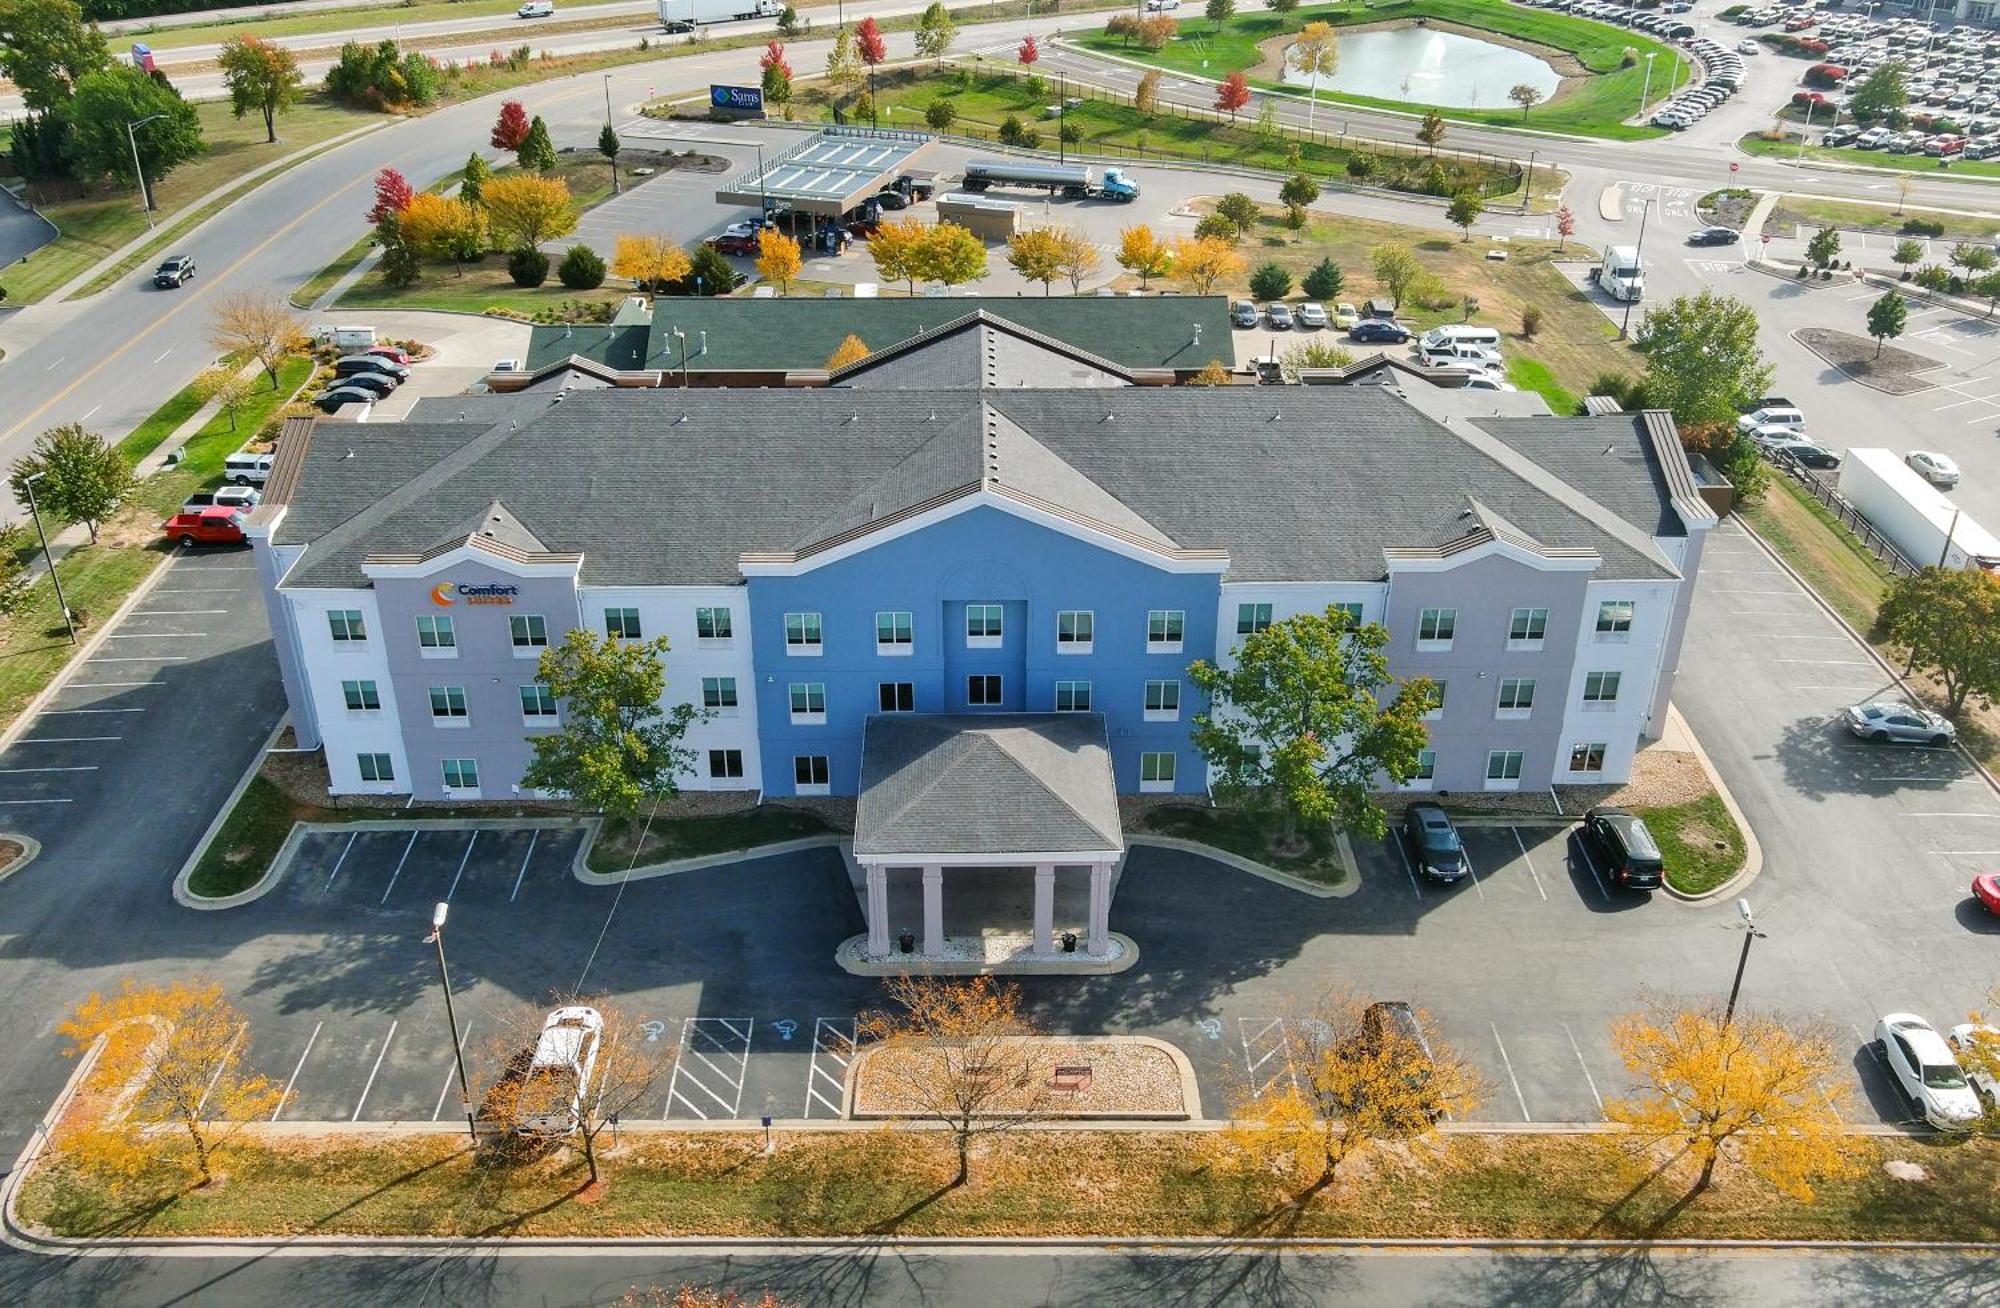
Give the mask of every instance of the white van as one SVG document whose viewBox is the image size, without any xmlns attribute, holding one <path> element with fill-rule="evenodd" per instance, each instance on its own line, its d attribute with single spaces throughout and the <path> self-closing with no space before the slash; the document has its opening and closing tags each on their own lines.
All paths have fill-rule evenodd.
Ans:
<svg viewBox="0 0 2000 1308">
<path fill-rule="evenodd" d="M 530 0 L 517 8 L 517 16 L 523 19 L 549 17 L 555 16 L 555 7 L 552 0 Z"/>
<path fill-rule="evenodd" d="M 565 1006 L 548 1014 L 520 1087 L 516 1130 L 524 1135 L 561 1136 L 578 1129 L 583 1113 L 582 1097 L 588 1091 L 595 1066 L 604 1021 L 596 1009 L 585 1006 Z"/>
<path fill-rule="evenodd" d="M 1476 346 L 1497 351 L 1502 343 L 1499 331 L 1493 327 L 1465 324 L 1447 325 L 1433 328 L 1422 335 L 1421 345 L 1426 348 L 1437 345 L 1450 344 L 1460 344 Z"/>
<path fill-rule="evenodd" d="M 1418 357 L 1423 366 L 1437 368 L 1500 369 L 1505 363 L 1497 350 L 1474 344 L 1449 342 L 1420 346 Z"/>
<path fill-rule="evenodd" d="M 259 453 L 241 451 L 224 458 L 224 479 L 239 485 L 263 485 L 268 478 L 275 456 L 269 452 Z"/>
</svg>

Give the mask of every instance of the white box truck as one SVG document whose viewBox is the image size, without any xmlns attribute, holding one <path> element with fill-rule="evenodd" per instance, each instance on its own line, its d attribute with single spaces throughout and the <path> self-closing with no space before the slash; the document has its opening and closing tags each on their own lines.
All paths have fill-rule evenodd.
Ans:
<svg viewBox="0 0 2000 1308">
<path fill-rule="evenodd" d="M 1602 289 L 1615 300 L 1622 302 L 1638 302 L 1643 296 L 1643 271 L 1637 247 L 1613 246 L 1605 250 L 1597 272 L 1596 280 Z"/>
<path fill-rule="evenodd" d="M 1884 448 L 1850 448 L 1840 468 L 1837 483 L 1838 492 L 1914 565 L 2000 570 L 2000 541 L 1909 467 L 1893 452 Z"/>
<path fill-rule="evenodd" d="M 778 18 L 784 7 L 780 0 L 658 0 L 658 15 L 663 28 L 670 32 L 692 31 L 697 27 L 715 23 L 763 18 Z"/>
</svg>

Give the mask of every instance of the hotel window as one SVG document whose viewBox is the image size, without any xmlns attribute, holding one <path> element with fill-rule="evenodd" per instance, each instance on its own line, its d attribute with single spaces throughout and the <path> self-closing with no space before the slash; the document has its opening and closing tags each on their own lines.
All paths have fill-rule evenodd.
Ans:
<svg viewBox="0 0 2000 1308">
<path fill-rule="evenodd" d="M 709 777 L 717 779 L 734 779 L 743 777 L 743 763 L 741 749 L 713 749 L 708 751 Z"/>
<path fill-rule="evenodd" d="M 998 706 L 1002 699 L 1002 679 L 1000 675 L 986 674 L 978 674 L 967 677 L 967 703 L 972 706 Z"/>
<path fill-rule="evenodd" d="M 530 650 L 548 646 L 546 619 L 541 615 L 510 615 L 509 621 L 511 642 L 515 650 Z"/>
<path fill-rule="evenodd" d="M 710 710 L 733 709 L 738 707 L 736 679 L 732 677 L 703 677 L 702 681 L 703 707 Z"/>
<path fill-rule="evenodd" d="M 421 649 L 428 653 L 455 652 L 456 646 L 454 621 L 450 615 L 419 615 L 415 620 Z"/>
<path fill-rule="evenodd" d="M 1486 777 L 1489 788 L 1503 787 L 1509 788 L 1520 779 L 1525 752 L 1517 750 L 1493 750 L 1488 753 Z"/>
<path fill-rule="evenodd" d="M 331 638 L 336 643 L 363 642 L 367 639 L 362 612 L 355 610 L 337 610 L 328 612 Z"/>
<path fill-rule="evenodd" d="M 1587 672 L 1582 699 L 1587 704 L 1610 704 L 1617 700 L 1621 678 L 1621 672 Z"/>
<path fill-rule="evenodd" d="M 1054 709 L 1058 712 L 1088 712 L 1091 708 L 1091 683 L 1087 681 L 1071 680 L 1060 680 L 1055 682 L 1054 693 Z"/>
<path fill-rule="evenodd" d="M 391 756 L 386 753 L 363 753 L 356 755 L 360 780 L 367 782 L 393 782 L 395 778 Z"/>
<path fill-rule="evenodd" d="M 1419 650 L 1441 650 L 1450 648 L 1455 633 L 1456 609 L 1440 608 L 1425 608 L 1420 611 L 1419 626 L 1417 637 Z"/>
<path fill-rule="evenodd" d="M 1144 719 L 1148 721 L 1169 721 L 1178 719 L 1180 703 L 1180 682 L 1176 680 L 1148 680 L 1145 684 Z"/>
<path fill-rule="evenodd" d="M 1418 752 L 1416 768 L 1410 779 L 1414 782 L 1428 783 L 1435 778 L 1436 752 L 1430 749 L 1423 749 Z"/>
<path fill-rule="evenodd" d="M 1347 621 L 1347 625 L 1350 630 L 1358 628 L 1362 623 L 1363 604 L 1355 602 L 1333 604 L 1328 607 L 1335 612 L 1344 616 Z"/>
<path fill-rule="evenodd" d="M 557 715 L 556 699 L 551 688 L 540 683 L 519 686 L 522 712 L 524 719 L 554 719 Z"/>
<path fill-rule="evenodd" d="M 698 607 L 696 611 L 697 638 L 707 640 L 727 640 L 732 638 L 733 630 L 730 608 L 725 607 Z"/>
<path fill-rule="evenodd" d="M 642 631 L 638 609 L 629 607 L 619 607 L 604 609 L 606 636 L 616 639 L 640 639 Z"/>
<path fill-rule="evenodd" d="M 828 757 L 823 755 L 794 756 L 795 789 L 801 794 L 828 794 L 830 780 Z"/>
<path fill-rule="evenodd" d="M 1574 743 L 1569 758 L 1569 771 L 1573 773 L 1597 773 L 1603 770 L 1607 748 L 1606 742 Z"/>
<path fill-rule="evenodd" d="M 787 654 L 819 656 L 823 651 L 822 638 L 822 622 L 820 613 L 801 613 L 784 614 Z"/>
<path fill-rule="evenodd" d="M 372 711 L 381 709 L 377 683 L 372 680 L 346 680 L 341 683 L 346 708 L 350 711 Z"/>
<path fill-rule="evenodd" d="M 1422 716 L 1423 721 L 1437 721 L 1443 717 L 1447 696 L 1448 681 L 1444 679 L 1433 679 L 1433 684 L 1437 693 L 1437 707 Z"/>
<path fill-rule="evenodd" d="M 1172 790 L 1176 774 L 1176 755 L 1172 752 L 1143 752 L 1141 756 L 1141 773 L 1140 784 L 1142 792 L 1163 792 Z"/>
<path fill-rule="evenodd" d="M 824 683 L 791 683 L 789 687 L 790 715 L 793 722 L 799 724 L 817 724 L 825 722 L 826 696 Z"/>
<path fill-rule="evenodd" d="M 1001 644 L 1003 636 L 1003 605 L 986 603 L 966 605 L 966 637 L 968 647 L 996 648 Z"/>
<path fill-rule="evenodd" d="M 1152 610 L 1148 612 L 1147 643 L 1149 652 L 1171 653 L 1180 652 L 1183 643 L 1185 624 L 1185 610 Z"/>
<path fill-rule="evenodd" d="M 908 713 L 914 711 L 914 685 L 910 682 L 890 682 L 878 684 L 880 711 L 884 713 Z"/>
<path fill-rule="evenodd" d="M 1263 631 L 1272 625 L 1273 617 L 1272 605 L 1268 603 L 1240 603 L 1238 607 L 1236 630 L 1239 636 L 1253 634 Z"/>
<path fill-rule="evenodd" d="M 875 613 L 877 654 L 902 655 L 911 654 L 913 647 L 913 613 L 901 611 L 884 611 Z"/>
<path fill-rule="evenodd" d="M 477 789 L 479 785 L 477 764 L 475 759 L 467 758 L 441 760 L 445 788 L 451 789 Z"/>
<path fill-rule="evenodd" d="M 466 696 L 463 687 L 430 687 L 429 696 L 433 719 L 440 724 L 465 725 L 468 715 Z"/>
<path fill-rule="evenodd" d="M 1088 653 L 1092 650 L 1094 635 L 1094 613 L 1090 611 L 1071 611 L 1058 611 L 1057 618 L 1057 653 L 1062 654 L 1075 654 Z"/>
<path fill-rule="evenodd" d="M 1594 630 L 1600 638 L 1619 638 L 1628 636 L 1632 625 L 1635 608 L 1634 600 L 1614 600 L 1600 602 Z"/>
<path fill-rule="evenodd" d="M 1527 650 L 1540 649 L 1545 641 L 1548 613 L 1548 608 L 1524 608 L 1512 610 L 1508 634 L 1508 649 L 1513 650 Z"/>
<path fill-rule="evenodd" d="M 1497 715 L 1503 718 L 1526 718 L 1532 708 L 1535 694 L 1535 678 L 1508 677 L 1500 679 L 1497 706 Z"/>
</svg>

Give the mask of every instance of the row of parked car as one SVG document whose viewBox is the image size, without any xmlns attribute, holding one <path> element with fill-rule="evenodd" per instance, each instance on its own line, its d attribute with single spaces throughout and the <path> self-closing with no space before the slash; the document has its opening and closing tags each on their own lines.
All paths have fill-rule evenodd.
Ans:
<svg viewBox="0 0 2000 1308">
<path fill-rule="evenodd" d="M 1670 40 L 1681 40 L 1694 36 L 1695 28 L 1683 16 L 1693 8 L 1689 0 L 1671 0 L 1653 9 L 1641 9 L 1622 4 L 1606 3 L 1602 0 L 1515 0 L 1526 6 L 1568 13 L 1602 22 L 1654 33 Z"/>
<path fill-rule="evenodd" d="M 1830 129 L 1822 136 L 1821 144 L 1830 147 L 1845 147 L 1901 154 L 1923 154 L 1941 159 L 1963 158 L 1977 160 L 2000 154 L 2000 137 L 1988 140 L 1973 140 L 1967 132 L 1927 132 L 1919 130 L 1897 132 L 1881 125 L 1864 129 L 1851 125 L 1842 125 Z M 2000 124 L 1981 122 L 1981 130 L 1991 132 Z"/>
<path fill-rule="evenodd" d="M 388 395 L 409 378 L 410 356 L 400 348 L 389 345 L 376 345 L 338 359 L 334 364 L 334 382 L 313 402 L 321 411 L 331 414 L 350 403 L 372 403 Z"/>
<path fill-rule="evenodd" d="M 1649 121 L 1654 125 L 1683 131 L 1733 95 L 1741 86 L 1745 71 L 1742 55 L 1704 37 L 1696 37 L 1686 41 L 1686 48 L 1698 58 L 1708 73 L 1705 80 L 1676 94 L 1656 111 Z"/>
</svg>

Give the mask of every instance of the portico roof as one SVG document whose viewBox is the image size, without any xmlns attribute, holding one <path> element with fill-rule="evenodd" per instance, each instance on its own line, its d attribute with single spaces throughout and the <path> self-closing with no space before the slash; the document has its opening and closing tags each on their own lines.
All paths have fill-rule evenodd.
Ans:
<svg viewBox="0 0 2000 1308">
<path fill-rule="evenodd" d="M 861 785 L 856 818 L 854 853 L 863 862 L 973 856 L 1001 862 L 1031 854 L 1117 855 L 1124 847 L 1103 715 L 1092 713 L 947 715 L 886 714 L 869 718 L 864 731 Z"/>
</svg>

